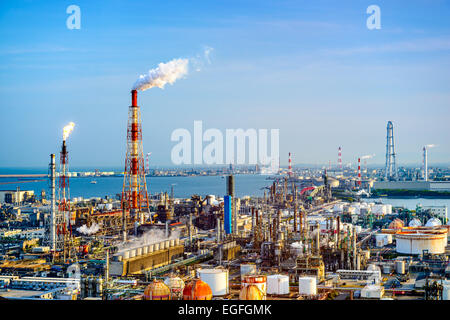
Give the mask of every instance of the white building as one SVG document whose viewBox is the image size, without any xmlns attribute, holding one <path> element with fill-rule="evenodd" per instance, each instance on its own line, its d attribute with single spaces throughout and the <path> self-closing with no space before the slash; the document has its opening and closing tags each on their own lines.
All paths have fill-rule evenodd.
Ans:
<svg viewBox="0 0 450 320">
<path fill-rule="evenodd" d="M 445 205 L 441 206 L 423 206 L 421 207 L 423 211 L 425 211 L 430 210 L 432 214 L 442 219 L 443 219 L 444 223 L 447 223 L 448 219 L 447 206 Z"/>
</svg>

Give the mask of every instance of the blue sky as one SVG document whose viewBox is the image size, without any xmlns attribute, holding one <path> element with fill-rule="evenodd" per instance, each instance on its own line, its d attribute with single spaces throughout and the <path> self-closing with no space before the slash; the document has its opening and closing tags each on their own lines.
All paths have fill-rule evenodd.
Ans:
<svg viewBox="0 0 450 320">
<path fill-rule="evenodd" d="M 429 163 L 450 162 L 450 1 L 427 0 L 419 1 L 204 1 L 1 1 L 0 10 L 0 166 L 46 166 L 49 153 L 58 153 L 63 126 L 71 120 L 77 124 L 69 140 L 71 166 L 122 167 L 125 155 L 127 114 L 130 101 L 129 90 L 139 75 L 163 62 L 176 58 L 190 58 L 202 53 L 206 46 L 212 47 L 211 64 L 205 63 L 199 72 L 191 69 L 187 77 L 164 89 L 153 88 L 139 94 L 143 125 L 144 152 L 152 152 L 152 165 L 171 165 L 170 152 L 175 143 L 170 141 L 171 132 L 179 127 L 193 131 L 193 120 L 202 120 L 204 128 L 253 128 L 280 129 L 280 151 L 282 164 L 287 164 L 287 152 L 293 152 L 293 163 L 336 163 L 338 146 L 343 146 L 343 163 L 356 162 L 358 155 L 377 154 L 368 163 L 384 163 L 386 121 L 393 121 L 398 163 L 420 165 L 423 144 L 438 144 L 429 153 Z M 70 30 L 66 28 L 67 8 L 72 3 L 81 8 L 81 30 Z M 381 8 L 381 30 L 368 30 L 366 8 L 373 3 Z"/>
</svg>

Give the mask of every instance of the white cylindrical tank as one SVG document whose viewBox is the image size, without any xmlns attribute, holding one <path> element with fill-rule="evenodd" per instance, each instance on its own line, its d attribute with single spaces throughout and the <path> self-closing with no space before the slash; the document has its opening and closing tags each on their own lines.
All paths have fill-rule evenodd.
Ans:
<svg viewBox="0 0 450 320">
<path fill-rule="evenodd" d="M 208 284 L 211 289 L 213 296 L 221 296 L 225 295 L 229 293 L 229 288 L 228 269 L 217 269 L 198 269 L 197 271 L 199 278 L 203 281 Z"/>
<path fill-rule="evenodd" d="M 161 241 L 160 243 L 159 241 L 159 250 L 164 250 L 165 248 L 165 241 Z"/>
<path fill-rule="evenodd" d="M 444 229 L 433 229 L 432 231 L 418 230 L 415 232 L 401 232 L 396 234 L 396 251 L 399 253 L 414 255 L 417 254 L 422 254 L 424 250 L 428 250 L 429 253 L 436 254 L 441 254 L 445 253 L 445 248 L 447 244 L 447 230 L 443 228 Z"/>
<path fill-rule="evenodd" d="M 178 238 L 176 239 L 175 240 L 175 244 L 176 246 L 180 245 L 180 239 Z"/>
<path fill-rule="evenodd" d="M 142 255 L 144 255 L 148 254 L 148 246 L 146 245 L 142 247 Z"/>
<path fill-rule="evenodd" d="M 164 248 L 167 249 L 170 247 L 170 240 L 165 240 L 164 243 L 165 243 Z"/>
<path fill-rule="evenodd" d="M 391 244 L 393 240 L 392 234 L 386 234 L 385 237 L 385 244 Z"/>
<path fill-rule="evenodd" d="M 314 277 L 299 277 L 298 281 L 299 285 L 299 294 L 302 295 L 316 295 L 317 293 L 317 287 L 316 278 Z"/>
<path fill-rule="evenodd" d="M 267 277 L 264 275 L 246 275 L 241 282 L 241 288 L 250 285 L 254 285 L 258 287 L 261 291 L 263 294 L 263 300 L 266 300 L 267 288 Z"/>
<path fill-rule="evenodd" d="M 240 272 L 241 278 L 247 275 L 256 274 L 257 270 L 256 265 L 254 264 L 241 264 L 240 267 Z"/>
<path fill-rule="evenodd" d="M 443 300 L 450 300 L 450 285 L 446 284 L 444 286 L 443 284 L 442 299 Z"/>
<path fill-rule="evenodd" d="M 390 274 L 392 270 L 392 266 L 389 264 L 384 264 L 382 267 L 384 275 L 385 274 Z"/>
<path fill-rule="evenodd" d="M 136 248 L 136 256 L 141 256 L 142 254 L 142 247 L 138 248 Z"/>
<path fill-rule="evenodd" d="M 129 257 L 132 258 L 136 256 L 136 249 L 133 249 L 129 250 Z"/>
<path fill-rule="evenodd" d="M 267 276 L 267 294 L 271 294 L 280 295 L 289 294 L 289 276 L 285 275 L 271 275 Z"/>
<path fill-rule="evenodd" d="M 399 274 L 405 274 L 405 261 L 403 260 L 397 260 L 396 262 L 395 260 L 395 265 L 396 273 Z"/>
<path fill-rule="evenodd" d="M 148 253 L 152 253 L 154 250 L 154 244 L 150 244 L 149 246 L 148 244 Z"/>
<path fill-rule="evenodd" d="M 376 234 L 375 237 L 376 243 L 376 247 L 383 247 L 385 244 L 385 234 Z"/>
<path fill-rule="evenodd" d="M 154 243 L 153 246 L 153 251 L 157 251 L 160 250 L 160 243 Z"/>
<path fill-rule="evenodd" d="M 125 250 L 122 254 L 123 259 L 129 259 L 130 257 L 130 253 L 128 249 L 126 252 Z"/>
<path fill-rule="evenodd" d="M 171 239 L 170 242 L 170 247 L 174 247 L 175 245 L 175 239 Z"/>
</svg>

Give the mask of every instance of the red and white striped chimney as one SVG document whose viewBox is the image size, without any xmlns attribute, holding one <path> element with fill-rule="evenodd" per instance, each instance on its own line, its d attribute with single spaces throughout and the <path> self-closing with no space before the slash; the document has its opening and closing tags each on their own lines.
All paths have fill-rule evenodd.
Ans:
<svg viewBox="0 0 450 320">
<path fill-rule="evenodd" d="M 288 172 L 289 177 L 293 176 L 292 175 L 292 165 L 291 154 L 289 151 L 289 161 L 288 159 L 289 163 Z"/>
<path fill-rule="evenodd" d="M 339 147 L 338 152 L 338 167 L 341 171 L 342 169 L 342 160 L 341 147 Z"/>
<path fill-rule="evenodd" d="M 358 158 L 358 185 L 361 186 L 361 171 L 360 158 Z"/>
</svg>

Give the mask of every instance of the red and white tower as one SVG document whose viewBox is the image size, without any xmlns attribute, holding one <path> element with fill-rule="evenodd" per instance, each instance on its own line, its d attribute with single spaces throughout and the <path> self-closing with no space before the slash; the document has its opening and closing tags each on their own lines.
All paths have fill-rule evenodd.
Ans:
<svg viewBox="0 0 450 320">
<path fill-rule="evenodd" d="M 292 177 L 292 163 L 291 154 L 289 151 L 289 159 L 288 174 L 289 177 Z"/>
<path fill-rule="evenodd" d="M 341 171 L 342 169 L 342 160 L 341 147 L 339 147 L 338 152 L 338 167 Z"/>
<path fill-rule="evenodd" d="M 361 171 L 360 158 L 358 158 L 358 185 L 361 186 Z"/>
<path fill-rule="evenodd" d="M 132 99 L 132 103 L 129 109 L 129 114 L 127 132 L 127 148 L 122 196 L 122 206 L 124 201 L 126 201 L 130 217 L 133 221 L 143 223 L 144 221 L 144 216 L 143 212 L 149 212 L 149 204 L 146 184 L 142 138 L 142 129 L 140 115 L 140 108 L 137 104 L 137 90 L 131 90 Z"/>
<path fill-rule="evenodd" d="M 70 224 L 71 220 L 70 207 L 70 190 L 69 186 L 68 165 L 68 153 L 66 143 L 66 141 L 73 129 L 75 125 L 73 122 L 71 122 L 63 128 L 63 141 L 61 150 L 60 155 L 60 160 L 59 189 L 59 205 L 58 209 L 60 214 L 60 217 L 57 222 L 56 228 L 56 232 L 59 237 L 64 237 L 67 233 L 72 231 Z"/>
</svg>

